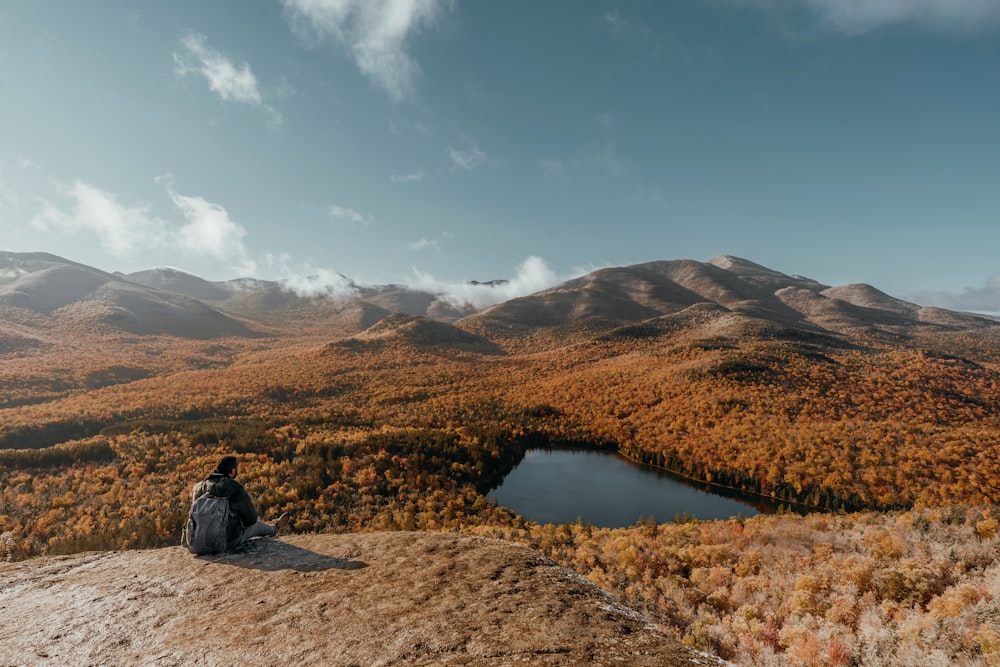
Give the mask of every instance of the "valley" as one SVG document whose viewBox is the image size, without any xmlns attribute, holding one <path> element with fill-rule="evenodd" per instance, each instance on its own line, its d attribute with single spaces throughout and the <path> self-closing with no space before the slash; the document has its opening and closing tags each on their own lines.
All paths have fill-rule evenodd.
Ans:
<svg viewBox="0 0 1000 667">
<path fill-rule="evenodd" d="M 677 260 L 603 270 L 539 293 L 480 310 L 395 288 L 359 288 L 352 297 L 299 296 L 276 285 L 219 284 L 163 273 L 121 277 L 48 255 L 0 253 L 0 545 L 8 561 L 83 551 L 175 545 L 191 487 L 224 454 L 236 451 L 245 462 L 241 476 L 265 517 L 291 511 L 294 532 L 447 531 L 499 537 L 529 545 L 620 597 L 690 645 L 742 664 L 770 664 L 774 655 L 798 665 L 904 664 L 924 646 L 935 646 L 945 664 L 988 664 L 1000 654 L 998 536 L 1000 483 L 1000 323 L 985 317 L 916 306 L 861 285 L 831 287 L 727 256 L 704 262 Z M 817 512 L 713 521 L 645 522 L 619 530 L 576 523 L 539 525 L 491 503 L 487 494 L 531 448 L 565 445 L 612 449 L 631 460 L 774 502 L 804 504 Z"/>
</svg>

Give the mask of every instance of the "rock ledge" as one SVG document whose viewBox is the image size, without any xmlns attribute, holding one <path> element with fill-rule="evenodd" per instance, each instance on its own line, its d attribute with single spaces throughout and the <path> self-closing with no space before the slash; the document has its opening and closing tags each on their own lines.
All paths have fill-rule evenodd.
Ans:
<svg viewBox="0 0 1000 667">
<path fill-rule="evenodd" d="M 267 667 L 284 664 L 349 666 L 404 665 L 619 665 L 644 666 L 721 664 L 682 646 L 582 578 L 529 549 L 501 541 L 450 534 L 401 532 L 336 535 L 299 535 L 254 541 L 237 552 L 198 559 L 179 547 L 139 551 L 87 553 L 0 565 L 0 665 L 239 665 Z"/>
</svg>

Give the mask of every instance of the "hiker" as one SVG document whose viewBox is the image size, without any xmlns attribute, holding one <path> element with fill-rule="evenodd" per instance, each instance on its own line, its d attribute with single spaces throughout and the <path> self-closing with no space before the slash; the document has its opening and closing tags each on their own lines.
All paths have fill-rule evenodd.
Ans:
<svg viewBox="0 0 1000 667">
<path fill-rule="evenodd" d="M 272 524 L 261 521 L 253 504 L 242 484 L 235 479 L 238 467 L 238 459 L 234 456 L 226 456 L 221 459 L 213 472 L 205 479 L 195 485 L 192 491 L 192 509 L 201 497 L 205 495 L 228 499 L 228 519 L 225 529 L 225 549 L 231 549 L 254 537 L 273 536 L 287 527 L 290 518 L 288 513 L 284 513 Z M 185 530 L 184 542 L 190 549 L 188 532 Z"/>
</svg>

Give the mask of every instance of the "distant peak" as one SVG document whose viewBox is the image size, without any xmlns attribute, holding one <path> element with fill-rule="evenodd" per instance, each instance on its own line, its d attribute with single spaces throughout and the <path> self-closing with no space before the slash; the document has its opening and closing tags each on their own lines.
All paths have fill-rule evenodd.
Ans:
<svg viewBox="0 0 1000 667">
<path fill-rule="evenodd" d="M 197 276 L 185 271 L 171 267 L 162 266 L 154 268 L 148 271 L 149 274 L 161 276 L 167 278 L 197 278 Z"/>
<path fill-rule="evenodd" d="M 509 280 L 505 279 L 495 279 L 488 281 L 482 282 L 474 280 L 468 282 L 469 285 L 478 286 L 496 287 L 505 285 L 509 283 Z"/>
<path fill-rule="evenodd" d="M 749 268 L 773 272 L 773 270 L 769 268 L 746 259 L 731 255 L 719 255 L 708 260 L 708 263 L 723 269 L 744 268 Z"/>
</svg>

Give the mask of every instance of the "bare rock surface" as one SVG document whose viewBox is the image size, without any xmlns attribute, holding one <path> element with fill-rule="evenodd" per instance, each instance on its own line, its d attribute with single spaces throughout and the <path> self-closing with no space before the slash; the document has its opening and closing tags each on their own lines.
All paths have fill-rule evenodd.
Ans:
<svg viewBox="0 0 1000 667">
<path fill-rule="evenodd" d="M 300 535 L 255 540 L 233 553 L 197 558 L 180 547 L 125 552 L 93 552 L 0 565 L 0 665 L 330 665 L 335 666 L 420 665 L 628 665 L 632 666 L 719 665 L 714 659 L 690 651 L 578 575 L 559 566 L 534 551 L 507 542 L 452 534 L 395 532 L 339 535 Z"/>
</svg>

